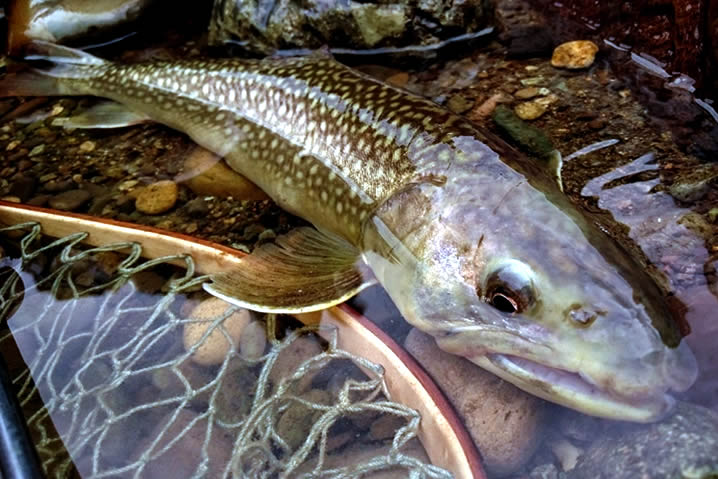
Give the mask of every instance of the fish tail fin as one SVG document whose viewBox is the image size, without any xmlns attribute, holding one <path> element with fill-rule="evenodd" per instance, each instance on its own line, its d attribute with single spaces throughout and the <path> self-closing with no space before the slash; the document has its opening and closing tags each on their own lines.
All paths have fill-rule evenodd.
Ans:
<svg viewBox="0 0 718 479">
<path fill-rule="evenodd" d="M 35 40 L 29 43 L 25 48 L 24 60 L 32 63 L 33 67 L 29 70 L 8 74 L 0 79 L 0 97 L 19 96 L 44 96 L 80 94 L 86 93 L 74 82 L 64 81 L 74 79 L 79 80 L 92 78 L 102 73 L 110 63 L 83 51 L 47 42 Z"/>
<path fill-rule="evenodd" d="M 49 42 L 37 40 L 34 40 L 26 45 L 24 52 L 24 59 L 30 61 L 47 61 L 52 63 L 54 67 L 73 66 L 102 66 L 111 63 L 100 58 L 81 50 Z"/>
</svg>

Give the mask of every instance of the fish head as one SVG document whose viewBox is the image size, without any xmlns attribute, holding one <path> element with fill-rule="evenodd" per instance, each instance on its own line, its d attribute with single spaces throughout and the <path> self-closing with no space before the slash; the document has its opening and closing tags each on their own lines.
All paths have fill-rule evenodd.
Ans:
<svg viewBox="0 0 718 479">
<path fill-rule="evenodd" d="M 466 358 L 532 394 L 591 415 L 638 422 L 658 421 L 674 404 L 670 391 L 684 391 L 695 381 L 697 373 L 696 361 L 685 343 L 657 285 L 627 253 L 557 193 L 555 199 L 520 178 L 511 185 L 499 188 L 492 182 L 477 186 L 474 180 L 447 186 L 418 185 L 386 207 L 385 214 L 374 219 L 381 236 L 389 239 L 391 254 L 373 269 L 409 323 L 434 336 L 440 348 Z M 493 188 L 495 194 L 478 193 Z"/>
</svg>

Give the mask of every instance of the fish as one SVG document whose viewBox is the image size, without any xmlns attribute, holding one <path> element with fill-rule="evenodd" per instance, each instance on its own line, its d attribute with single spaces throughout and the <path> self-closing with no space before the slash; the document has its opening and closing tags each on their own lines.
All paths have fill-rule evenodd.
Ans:
<svg viewBox="0 0 718 479">
<path fill-rule="evenodd" d="M 95 39 L 108 41 L 121 35 L 121 30 L 144 14 L 152 4 L 153 0 L 95 0 L 91 1 L 65 0 L 9 0 L 8 5 L 8 33 L 7 48 L 9 52 L 16 54 L 21 51 L 22 47 L 34 39 L 55 42 L 62 42 Z"/>
<path fill-rule="evenodd" d="M 672 409 L 674 393 L 687 390 L 697 378 L 697 365 L 659 287 L 636 259 L 606 235 L 590 216 L 576 207 L 558 188 L 554 176 L 491 133 L 429 100 L 377 80 L 341 64 L 324 52 L 302 57 L 258 59 L 204 59 L 118 64 L 66 47 L 36 42 L 26 58 L 46 61 L 31 70 L 8 74 L 0 82 L 0 96 L 91 95 L 107 99 L 65 124 L 71 127 L 118 127 L 153 120 L 185 133 L 201 146 L 223 157 L 229 166 L 261 187 L 279 206 L 311 223 L 254 250 L 236 272 L 215 275 L 205 290 L 236 305 L 262 312 L 293 313 L 316 311 L 344 301 L 375 282 L 381 284 L 409 324 L 433 336 L 440 348 L 465 358 L 532 394 L 590 415 L 636 422 L 655 422 Z"/>
</svg>

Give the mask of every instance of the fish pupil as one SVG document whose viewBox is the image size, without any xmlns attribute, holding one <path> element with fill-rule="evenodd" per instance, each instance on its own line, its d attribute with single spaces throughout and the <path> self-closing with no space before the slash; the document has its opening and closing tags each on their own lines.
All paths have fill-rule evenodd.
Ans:
<svg viewBox="0 0 718 479">
<path fill-rule="evenodd" d="M 506 291 L 502 288 L 498 288 L 493 293 L 491 297 L 491 305 L 500 311 L 509 314 L 518 312 L 518 305 L 516 301 L 508 295 Z"/>
</svg>

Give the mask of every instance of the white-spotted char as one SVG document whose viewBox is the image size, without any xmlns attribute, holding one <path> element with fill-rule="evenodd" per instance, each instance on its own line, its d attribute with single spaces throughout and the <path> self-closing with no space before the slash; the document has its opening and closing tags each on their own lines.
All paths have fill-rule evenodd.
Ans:
<svg viewBox="0 0 718 479">
<path fill-rule="evenodd" d="M 230 166 L 256 183 L 282 207 L 310 221 L 318 229 L 302 228 L 249 255 L 241 271 L 216 277 L 207 290 L 234 303 L 262 311 L 299 312 L 320 309 L 343 301 L 367 285 L 365 271 L 369 268 L 410 323 L 435 337 L 441 348 L 463 356 L 537 396 L 595 415 L 642 422 L 659 419 L 671 406 L 670 390 L 686 390 L 696 378 L 696 366 L 658 288 L 641 267 L 565 198 L 547 173 L 499 140 L 436 104 L 368 77 L 319 54 L 310 57 L 258 60 L 199 60 L 122 65 L 106 62 L 78 51 L 40 44 L 43 55 L 56 63 L 51 68 L 0 79 L 0 95 L 97 95 L 122 105 L 100 108 L 113 126 L 151 119 L 187 133 L 200 145 L 224 157 Z"/>
</svg>

